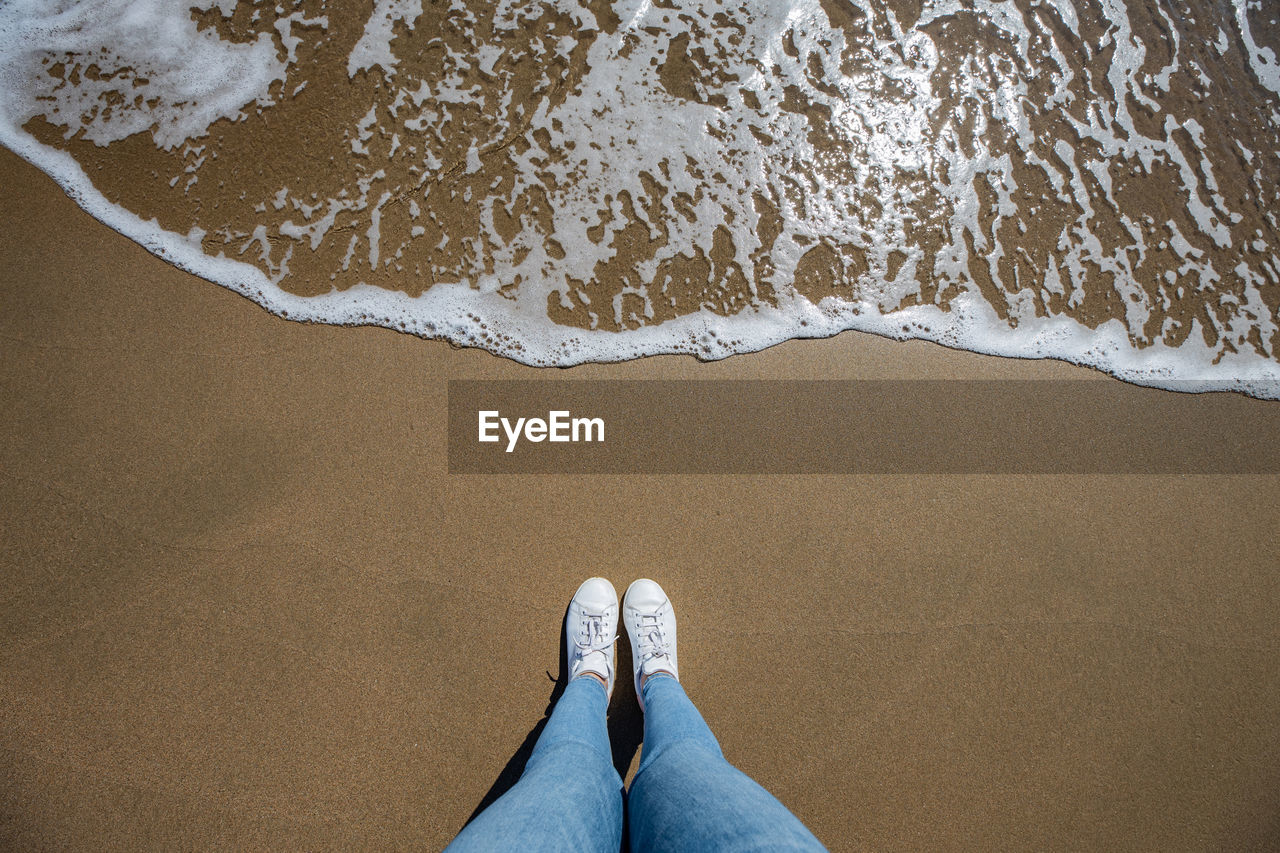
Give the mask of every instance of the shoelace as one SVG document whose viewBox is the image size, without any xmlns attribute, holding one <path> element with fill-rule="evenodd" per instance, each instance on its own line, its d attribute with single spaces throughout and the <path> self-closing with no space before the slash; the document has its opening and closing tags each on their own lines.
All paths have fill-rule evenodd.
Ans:
<svg viewBox="0 0 1280 853">
<path fill-rule="evenodd" d="M 658 614 L 639 614 L 640 623 L 637 632 L 637 638 L 642 661 L 647 661 L 657 657 L 669 657 L 668 641 L 663 633 Z"/>
<path fill-rule="evenodd" d="M 604 631 L 604 614 L 584 614 L 585 642 L 582 638 L 582 633 L 574 637 L 574 643 L 579 652 L 579 657 L 584 657 L 593 652 L 603 652 L 610 648 L 617 640 L 616 634 L 611 638 L 606 637 Z"/>
</svg>

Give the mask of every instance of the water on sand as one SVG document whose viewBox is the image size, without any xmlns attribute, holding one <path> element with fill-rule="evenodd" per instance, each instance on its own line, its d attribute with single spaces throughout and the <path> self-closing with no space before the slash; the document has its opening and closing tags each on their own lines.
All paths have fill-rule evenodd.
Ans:
<svg viewBox="0 0 1280 853">
<path fill-rule="evenodd" d="M 291 318 L 381 325 L 485 348 L 533 364 L 566 364 L 675 351 L 711 358 L 855 328 L 1005 355 L 1060 357 L 1155 385 L 1194 379 L 1273 397 L 1280 371 L 1280 61 L 1280 27 L 1270 3 L 1163 0 L 792 0 L 788 2 L 371 0 L 284 0 L 275 6 L 220 0 L 11 0 L 0 12 L 0 141 L 51 173 L 90 212 L 168 259 Z"/>
</svg>

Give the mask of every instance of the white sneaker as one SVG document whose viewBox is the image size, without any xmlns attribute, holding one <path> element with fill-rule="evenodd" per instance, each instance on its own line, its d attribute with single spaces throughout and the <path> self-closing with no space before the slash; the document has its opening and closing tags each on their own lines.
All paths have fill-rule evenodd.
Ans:
<svg viewBox="0 0 1280 853">
<path fill-rule="evenodd" d="M 586 672 L 595 673 L 606 682 L 607 693 L 612 694 L 615 672 L 615 643 L 617 639 L 618 599 L 615 588 L 606 578 L 593 577 L 582 583 L 570 602 L 565 624 L 567 665 L 570 680 Z"/>
<path fill-rule="evenodd" d="M 637 697 L 643 710 L 644 706 L 641 689 L 642 678 L 663 670 L 678 679 L 676 621 L 672 605 L 661 586 L 649 579 L 641 579 L 632 583 L 625 594 L 623 603 L 624 621 L 632 648 L 633 672 Z"/>
</svg>

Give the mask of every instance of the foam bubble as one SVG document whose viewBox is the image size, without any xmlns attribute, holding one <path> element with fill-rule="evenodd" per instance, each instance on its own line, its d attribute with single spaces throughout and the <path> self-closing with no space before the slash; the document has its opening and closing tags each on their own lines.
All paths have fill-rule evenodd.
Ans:
<svg viewBox="0 0 1280 853">
<path fill-rule="evenodd" d="M 227 42 L 210 30 L 199 30 L 190 16 L 176 13 L 174 5 L 163 0 L 101 0 L 89 3 L 64 4 L 58 0 L 10 0 L 0 12 L 0 37 L 4 44 L 0 70 L 6 85 L 5 117 L 16 125 L 37 114 L 66 127 L 67 136 L 79 133 L 100 146 L 150 130 L 157 144 L 170 149 L 204 133 L 219 118 L 239 118 L 247 104 L 270 104 L 270 84 L 283 79 L 284 68 L 269 37 L 261 36 L 249 43 Z M 41 59 L 51 55 L 76 57 L 85 66 L 74 83 L 39 73 Z M 213 2 L 193 3 L 192 8 L 212 8 Z"/>
</svg>

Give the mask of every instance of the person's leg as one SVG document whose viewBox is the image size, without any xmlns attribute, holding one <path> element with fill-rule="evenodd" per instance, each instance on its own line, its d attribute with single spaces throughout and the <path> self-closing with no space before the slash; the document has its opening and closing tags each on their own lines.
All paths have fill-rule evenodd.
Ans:
<svg viewBox="0 0 1280 853">
<path fill-rule="evenodd" d="M 613 766 L 606 723 L 607 693 L 602 683 L 587 675 L 572 679 L 555 707 L 517 783 L 464 828 L 447 850 L 453 853 L 468 851 L 536 850 L 541 851 L 616 851 L 620 848 L 623 817 L 622 782 Z"/>
<path fill-rule="evenodd" d="M 632 642 L 638 686 L 637 694 L 645 711 L 643 757 L 628 794 L 629 837 L 633 853 L 663 851 L 820 851 L 825 849 L 812 833 L 768 791 L 726 761 L 718 742 L 679 683 L 674 651 L 675 621 L 664 592 L 650 581 L 651 586 L 631 586 L 624 602 L 624 617 Z"/>
<path fill-rule="evenodd" d="M 447 849 L 451 853 L 470 851 L 606 851 L 614 853 L 620 848 L 623 822 L 623 783 L 613 765 L 606 719 L 613 669 L 612 638 L 616 636 L 617 599 L 611 585 L 593 578 L 582 586 L 571 603 L 566 632 L 569 649 L 569 684 L 556 704 L 518 782 L 467 825 Z M 608 612 L 608 595 L 612 595 L 612 622 Z"/>
<path fill-rule="evenodd" d="M 725 760 L 718 743 L 675 677 L 659 675 L 646 679 L 642 689 L 645 701 L 645 735 L 642 760 L 628 794 L 629 836 L 634 853 L 654 851 L 820 851 L 825 849 L 812 834 L 776 797 Z"/>
</svg>

